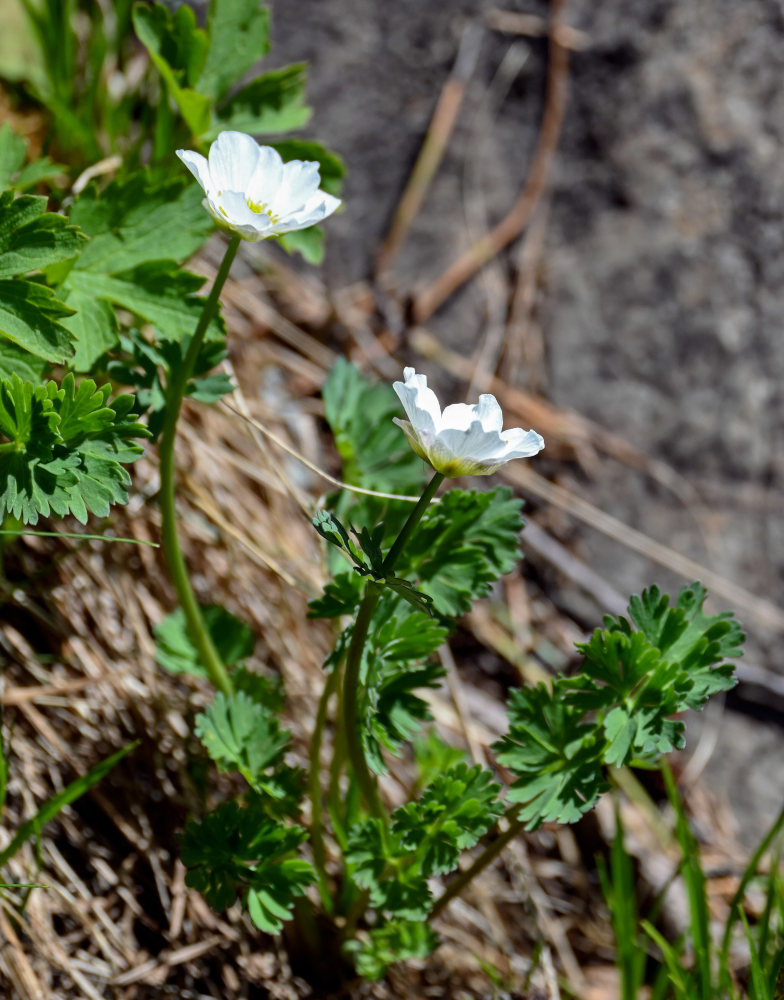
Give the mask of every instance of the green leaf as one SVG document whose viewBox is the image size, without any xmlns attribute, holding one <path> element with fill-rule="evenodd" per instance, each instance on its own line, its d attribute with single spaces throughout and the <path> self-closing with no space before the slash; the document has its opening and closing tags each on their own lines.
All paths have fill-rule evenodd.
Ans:
<svg viewBox="0 0 784 1000">
<path fill-rule="evenodd" d="M 8 191 L 0 195 L 0 279 L 40 270 L 77 255 L 85 242 L 85 236 L 77 227 L 58 214 L 46 212 L 47 198 L 27 195 L 23 195 L 15 199 L 12 192 Z"/>
<path fill-rule="evenodd" d="M 358 975 L 369 980 L 378 980 L 384 976 L 389 965 L 397 962 L 426 957 L 438 947 L 438 937 L 426 922 L 416 921 L 393 920 L 385 922 L 371 930 L 364 941 L 354 940 L 346 943 L 345 950 L 353 958 Z"/>
<path fill-rule="evenodd" d="M 197 676 L 207 676 L 195 647 L 189 637 L 184 612 L 179 607 L 153 628 L 157 645 L 156 663 L 173 673 L 187 673 Z M 220 658 L 227 667 L 231 667 L 252 655 L 255 645 L 255 634 L 248 625 L 219 605 L 202 606 L 203 619 Z"/>
<path fill-rule="evenodd" d="M 305 229 L 293 231 L 278 237 L 277 242 L 289 254 L 296 252 L 300 253 L 307 263 L 317 265 L 322 262 L 324 255 L 325 234 L 320 226 L 312 226 Z"/>
<path fill-rule="evenodd" d="M 32 837 L 37 837 L 43 826 L 53 818 L 65 807 L 78 799 L 97 783 L 124 757 L 140 744 L 136 741 L 123 748 L 104 760 L 76 779 L 42 805 L 33 817 L 22 824 L 8 845 L 0 854 L 0 867 L 5 866 L 24 844 Z"/>
<path fill-rule="evenodd" d="M 0 445 L 0 513 L 6 512 L 28 524 L 36 524 L 39 516 L 72 514 L 84 524 L 90 511 L 100 516 L 108 514 L 111 504 L 128 502 L 127 489 L 130 478 L 123 465 L 133 461 L 143 450 L 131 439 L 146 436 L 146 429 L 128 417 L 134 399 L 121 395 L 110 402 L 108 385 L 99 388 L 89 379 L 77 385 L 69 373 L 59 387 L 54 381 L 42 386 L 26 382 L 15 375 L 0 384 L 0 436 L 8 440 Z"/>
<path fill-rule="evenodd" d="M 605 734 L 608 744 L 604 754 L 605 763 L 612 765 L 621 766 L 627 758 L 634 738 L 637 732 L 637 723 L 622 706 L 615 706 L 607 716 L 604 723 Z"/>
<path fill-rule="evenodd" d="M 19 279 L 19 275 L 61 263 L 77 254 L 84 242 L 84 235 L 62 216 L 45 212 L 46 199 L 29 196 L 14 197 L 11 191 L 0 195 L 0 345 L 13 344 L 19 350 L 28 352 L 41 360 L 53 363 L 63 363 L 73 355 L 73 336 L 62 321 L 72 314 L 72 309 L 56 298 L 51 290 L 39 281 Z"/>
<path fill-rule="evenodd" d="M 18 346 L 0 337 L 0 380 L 6 380 L 15 374 L 25 381 L 40 382 L 47 367 L 46 362 Z"/>
<path fill-rule="evenodd" d="M 64 363 L 74 354 L 73 334 L 61 321 L 72 314 L 73 310 L 55 297 L 51 289 L 42 284 L 18 279 L 0 280 L 0 337 L 5 337 L 7 341 L 40 359 L 53 363 Z"/>
<path fill-rule="evenodd" d="M 48 182 L 60 177 L 66 173 L 66 168 L 62 165 L 54 162 L 48 157 L 43 157 L 26 165 L 20 170 L 13 183 L 14 189 L 21 192 L 27 191 L 43 182 Z"/>
<path fill-rule="evenodd" d="M 239 691 L 230 696 L 219 693 L 211 705 L 196 718 L 195 732 L 221 771 L 237 770 L 255 790 L 264 790 L 268 770 L 277 768 L 282 762 L 289 745 L 291 732 L 281 729 L 273 713 L 255 701 L 245 691 Z"/>
<path fill-rule="evenodd" d="M 106 274 L 113 274 L 130 270 L 151 260 L 185 260 L 198 250 L 214 229 L 212 221 L 201 205 L 203 192 L 186 178 L 156 184 L 144 170 L 114 182 L 101 192 L 93 182 L 75 200 L 70 213 L 71 221 L 90 237 L 90 241 L 83 251 L 76 265 L 77 269 Z"/>
<path fill-rule="evenodd" d="M 436 612 L 452 617 L 466 612 L 475 598 L 487 595 L 493 582 L 516 566 L 520 557 L 518 536 L 523 524 L 520 514 L 522 503 L 508 488 L 504 487 L 482 493 L 452 489 L 427 511 L 398 562 L 397 571 L 401 576 L 417 578 L 419 589 L 432 598 Z"/>
<path fill-rule="evenodd" d="M 119 335 L 119 327 L 113 307 L 107 300 L 99 298 L 73 287 L 68 294 L 68 304 L 76 312 L 64 320 L 64 324 L 75 339 L 75 352 L 69 367 L 78 372 L 85 372 L 90 370 L 98 358 L 117 344 Z"/>
<path fill-rule="evenodd" d="M 186 883 L 202 892 L 213 907 L 222 910 L 233 904 L 240 893 L 244 893 L 254 924 L 270 933 L 277 933 L 290 915 L 295 898 L 302 895 L 315 876 L 309 863 L 290 856 L 307 837 L 307 831 L 299 826 L 289 826 L 269 820 L 262 806 L 255 800 L 243 809 L 237 802 L 224 803 L 200 822 L 188 821 L 182 841 L 182 859 L 187 868 Z"/>
<path fill-rule="evenodd" d="M 393 594 L 387 593 L 382 596 L 373 617 L 366 644 L 361 674 L 360 710 L 365 721 L 362 730 L 363 747 L 370 767 L 379 774 L 385 771 L 382 748 L 398 755 L 404 742 L 410 740 L 423 722 L 432 718 L 427 703 L 416 693 L 419 688 L 437 688 L 445 672 L 440 663 L 418 663 L 429 657 L 445 640 L 449 630 L 419 611 L 412 611 Z"/>
<path fill-rule="evenodd" d="M 147 341 L 138 328 L 132 328 L 128 335 L 120 335 L 120 351 L 108 364 L 108 372 L 114 380 L 137 389 L 137 402 L 148 418 L 148 426 L 152 439 L 156 440 L 163 424 L 166 404 L 166 385 L 170 383 L 172 373 L 178 371 L 184 361 L 189 341 L 168 340 L 161 337 L 156 345 Z M 189 380 L 185 395 L 203 402 L 210 402 L 229 392 L 235 391 L 229 376 L 221 373 L 207 374 L 227 356 L 225 340 L 221 335 L 216 340 L 213 333 L 202 345 L 194 365 L 194 376 Z"/>
<path fill-rule="evenodd" d="M 411 864 L 410 852 L 404 848 L 400 839 L 392 834 L 383 832 L 382 820 L 372 818 L 352 827 L 348 835 L 348 845 L 345 855 L 346 862 L 351 866 L 351 876 L 357 886 L 368 890 L 371 905 L 378 910 L 390 912 L 404 919 L 424 919 L 432 906 L 432 897 L 425 878 L 417 866 Z"/>
<path fill-rule="evenodd" d="M 509 732 L 492 746 L 499 763 L 508 768 L 516 778 L 508 793 L 509 801 L 524 803 L 518 814 L 529 830 L 547 822 L 573 823 L 593 807 L 607 784 L 602 771 L 601 746 L 595 725 L 583 723 L 584 710 L 569 703 L 558 683 L 552 692 L 543 685 L 513 691 L 507 705 L 510 724 Z"/>
<path fill-rule="evenodd" d="M 235 130 L 255 135 L 287 132 L 304 126 L 310 118 L 311 110 L 304 102 L 306 79 L 306 65 L 300 62 L 261 75 L 235 93 L 219 107 L 205 138 L 213 140 L 222 130 Z"/>
<path fill-rule="evenodd" d="M 171 96 L 179 107 L 185 121 L 194 136 L 200 136 L 208 127 L 210 114 L 210 98 L 196 90 L 194 86 L 205 64 L 208 42 L 206 33 L 197 27 L 194 11 L 186 4 L 182 4 L 172 16 L 162 3 L 146 6 L 136 3 L 132 13 L 134 28 L 139 39 L 147 49 Z"/>
<path fill-rule="evenodd" d="M 47 157 L 43 157 L 24 166 L 28 144 L 26 140 L 14 132 L 7 121 L 0 130 L 0 191 L 9 188 L 22 192 L 31 188 L 43 181 L 49 181 L 64 173 L 64 167 L 54 163 Z"/>
<path fill-rule="evenodd" d="M 500 785 L 495 783 L 493 773 L 477 765 L 473 767 L 460 763 L 434 779 L 418 800 L 397 808 L 392 815 L 391 833 L 399 838 L 403 848 L 415 854 L 416 860 L 425 876 L 449 873 L 458 866 L 460 852 L 475 845 L 503 813 L 503 806 L 498 797 Z"/>
<path fill-rule="evenodd" d="M 75 290 L 83 295 L 92 295 L 125 309 L 153 324 L 168 339 L 180 340 L 192 334 L 200 317 L 204 302 L 194 294 L 205 281 L 201 277 L 178 269 L 175 261 L 149 261 L 130 270 L 110 275 L 74 268 L 63 287 L 68 290 Z"/>
<path fill-rule="evenodd" d="M 209 45 L 206 61 L 196 86 L 199 92 L 213 98 L 221 98 L 251 68 L 269 51 L 269 10 L 260 6 L 259 0 L 211 0 L 207 18 L 207 33 Z"/>
<path fill-rule="evenodd" d="M 338 518 L 328 510 L 319 510 L 313 519 L 312 523 L 319 535 L 328 542 L 348 555 L 358 572 L 362 575 L 367 575 L 371 573 L 371 567 L 367 564 L 358 548 L 351 540 L 347 530 Z"/>
<path fill-rule="evenodd" d="M 27 143 L 22 137 L 17 135 L 7 121 L 0 129 L 0 191 L 12 186 L 11 179 L 20 170 L 24 163 L 26 155 Z"/>
<path fill-rule="evenodd" d="M 323 596 L 310 601 L 308 605 L 308 618 L 330 618 L 353 614 L 357 609 L 361 596 L 362 586 L 361 577 L 354 572 L 337 574 L 335 579 L 326 585 Z"/>
<path fill-rule="evenodd" d="M 70 215 L 91 239 L 71 269 L 59 278 L 61 293 L 78 312 L 64 323 L 78 339 L 75 363 L 80 370 L 89 370 L 97 360 L 119 342 L 115 308 L 123 308 L 155 326 L 168 340 L 181 341 L 193 334 L 204 303 L 196 294 L 205 279 L 179 269 L 179 263 L 196 251 L 213 229 L 212 222 L 200 203 L 200 192 L 185 179 L 154 185 L 144 171 L 112 184 L 99 196 L 96 185 L 91 185 L 76 199 Z M 213 341 L 224 336 L 222 320 L 213 320 L 208 336 Z"/>
<path fill-rule="evenodd" d="M 588 642 L 578 645 L 585 658 L 581 674 L 562 682 L 575 693 L 571 699 L 585 711 L 605 711 L 604 727 L 608 743 L 604 761 L 619 766 L 636 758 L 649 759 L 683 746 L 684 723 L 674 717 L 688 708 L 700 708 L 712 693 L 731 688 L 735 682 L 732 664 L 723 662 L 723 656 L 738 656 L 743 635 L 736 621 L 727 613 L 707 617 L 701 610 L 706 591 L 697 583 L 683 589 L 675 605 L 655 586 L 630 599 L 629 618 L 605 618 L 605 630 L 596 630 Z"/>
</svg>

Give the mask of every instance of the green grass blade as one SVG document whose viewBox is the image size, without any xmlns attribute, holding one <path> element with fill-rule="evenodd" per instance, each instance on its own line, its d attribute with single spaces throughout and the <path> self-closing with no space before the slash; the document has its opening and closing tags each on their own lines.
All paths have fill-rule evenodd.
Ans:
<svg viewBox="0 0 784 1000">
<path fill-rule="evenodd" d="M 682 852 L 681 870 L 686 887 L 689 905 L 691 941 L 693 946 L 701 1000 L 711 1000 L 714 994 L 711 973 L 711 943 L 704 871 L 701 867 L 698 844 L 690 828 L 671 770 L 665 761 L 661 767 L 669 800 L 676 814 L 676 836 Z"/>
<path fill-rule="evenodd" d="M 774 957 L 769 977 L 769 981 L 773 1000 L 784 1000 L 784 945 Z"/>
<path fill-rule="evenodd" d="M 619 808 L 616 801 L 615 815 L 616 819 L 616 829 L 611 848 L 609 874 L 604 859 L 600 855 L 597 859 L 597 866 L 604 897 L 611 914 L 616 941 L 616 961 L 621 977 L 621 1000 L 635 1000 L 643 980 L 645 959 L 645 952 L 639 939 L 636 891 L 633 866 L 625 847 L 623 827 Z"/>
<path fill-rule="evenodd" d="M 744 912 L 741 909 L 740 918 L 743 924 L 750 950 L 750 967 L 749 1000 L 772 1000 L 760 958 L 761 954 L 754 939 Z"/>
<path fill-rule="evenodd" d="M 748 886 L 759 866 L 762 858 L 784 827 L 784 808 L 778 816 L 748 862 L 731 902 L 720 949 L 720 985 L 726 989 L 731 979 L 729 972 L 729 953 L 733 928 L 739 917 L 741 904 Z"/>
<path fill-rule="evenodd" d="M 65 807 L 80 797 L 99 781 L 125 756 L 138 745 L 140 741 L 135 741 L 104 760 L 89 771 L 72 782 L 62 791 L 45 802 L 34 816 L 22 824 L 6 849 L 0 853 L 0 867 L 6 864 L 30 838 L 38 835 L 42 827 Z"/>
<path fill-rule="evenodd" d="M 644 919 L 641 923 L 642 928 L 660 949 L 667 969 L 669 985 L 673 988 L 676 1000 L 694 1000 L 694 994 L 687 974 L 682 964 L 680 954 L 663 936 L 657 929 Z"/>
</svg>

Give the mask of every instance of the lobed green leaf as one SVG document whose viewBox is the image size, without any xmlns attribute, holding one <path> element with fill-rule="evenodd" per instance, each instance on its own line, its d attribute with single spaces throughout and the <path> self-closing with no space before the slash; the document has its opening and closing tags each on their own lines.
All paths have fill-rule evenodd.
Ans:
<svg viewBox="0 0 784 1000">
<path fill-rule="evenodd" d="M 187 673 L 197 676 L 207 676 L 195 647 L 189 636 L 185 616 L 182 609 L 178 608 L 153 628 L 157 645 L 156 663 L 173 673 Z M 253 654 L 255 638 L 253 631 L 248 625 L 219 605 L 210 605 L 201 607 L 204 622 L 222 661 L 226 666 L 231 667 Z"/>
<path fill-rule="evenodd" d="M 129 416 L 134 399 L 121 395 L 110 402 L 108 385 L 98 388 L 92 380 L 85 380 L 77 387 L 73 376 L 68 374 L 59 387 L 54 381 L 39 386 L 15 376 L 0 382 L 0 436 L 8 440 L 0 445 L 0 513 L 8 513 L 28 524 L 36 524 L 39 516 L 72 514 L 84 524 L 90 512 L 105 517 L 113 503 L 127 503 L 130 478 L 123 465 L 134 460 L 143 451 L 132 439 L 146 436 L 146 429 Z"/>
<path fill-rule="evenodd" d="M 222 910 L 233 904 L 242 892 L 256 926 L 270 933 L 279 933 L 284 920 L 290 917 L 295 898 L 302 895 L 315 876 L 308 862 L 290 856 L 307 837 L 307 831 L 301 827 L 270 821 L 262 805 L 253 799 L 245 808 L 234 802 L 225 803 L 199 821 L 188 821 L 182 841 L 182 859 L 187 868 L 186 883 L 202 892 L 213 907 Z"/>
<path fill-rule="evenodd" d="M 498 797 L 501 785 L 495 783 L 493 773 L 477 765 L 471 768 L 465 763 L 459 763 L 434 779 L 418 800 L 397 808 L 392 815 L 391 833 L 400 838 L 401 846 L 414 854 L 424 876 L 443 874 L 453 871 L 458 865 L 460 852 L 475 845 L 503 813 L 503 806 Z"/>
<path fill-rule="evenodd" d="M 382 978 L 391 964 L 412 959 L 424 958 L 438 947 L 438 936 L 426 922 L 399 919 L 385 922 L 371 929 L 365 940 L 351 940 L 344 946 L 347 953 L 352 956 L 358 975 L 369 980 L 376 980 Z"/>
</svg>

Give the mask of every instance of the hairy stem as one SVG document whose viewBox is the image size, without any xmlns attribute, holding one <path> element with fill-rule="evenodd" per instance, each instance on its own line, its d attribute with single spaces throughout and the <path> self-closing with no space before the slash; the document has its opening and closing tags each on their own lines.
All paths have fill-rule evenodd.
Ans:
<svg viewBox="0 0 784 1000">
<path fill-rule="evenodd" d="M 319 892 L 327 913 L 332 912 L 332 898 L 328 889 L 326 871 L 326 852 L 323 831 L 320 773 L 321 751 L 328 710 L 329 701 L 337 688 L 340 672 L 337 666 L 327 678 L 319 703 L 310 747 L 308 780 L 311 809 L 310 839 L 312 848 L 314 865 L 317 875 Z"/>
<path fill-rule="evenodd" d="M 348 756 L 365 806 L 378 818 L 384 819 L 384 812 L 378 794 L 376 782 L 367 765 L 361 739 L 358 707 L 360 688 L 360 670 L 363 651 L 373 613 L 381 595 L 381 588 L 373 582 L 369 582 L 359 608 L 347 654 L 343 691 L 343 718 Z"/>
<path fill-rule="evenodd" d="M 189 635 L 197 650 L 200 661 L 214 687 L 225 694 L 232 693 L 231 680 L 208 631 L 194 593 L 178 537 L 175 495 L 175 444 L 178 420 L 183 398 L 207 330 L 217 310 L 219 297 L 239 245 L 240 237 L 235 235 L 231 240 L 187 350 L 183 364 L 174 372 L 167 390 L 167 402 L 159 449 L 160 461 L 160 484 L 159 503 L 162 519 L 162 541 L 171 579 L 186 620 Z"/>
<path fill-rule="evenodd" d="M 525 829 L 525 822 L 514 817 L 520 806 L 514 805 L 508 809 L 505 815 L 509 823 L 508 829 L 499 835 L 487 845 L 470 866 L 455 877 L 436 901 L 429 915 L 436 916 L 456 896 L 486 867 L 496 858 L 511 841 Z"/>
<path fill-rule="evenodd" d="M 362 744 L 359 718 L 360 670 L 363 651 L 373 613 L 382 593 L 382 586 L 369 581 L 360 605 L 346 658 L 346 667 L 343 688 L 343 717 L 347 751 L 362 800 L 373 815 L 382 820 L 386 829 L 386 815 L 378 794 L 377 784 L 367 765 Z M 385 574 L 392 574 L 396 562 L 405 544 L 422 517 L 439 486 L 443 481 L 444 475 L 436 472 L 407 519 L 385 558 L 381 568 Z"/>
<path fill-rule="evenodd" d="M 384 572 L 388 574 L 392 573 L 396 562 L 410 536 L 428 507 L 438 488 L 445 478 L 443 474 L 436 472 L 426 488 L 422 496 L 410 513 L 398 536 L 387 554 L 382 565 Z"/>
</svg>

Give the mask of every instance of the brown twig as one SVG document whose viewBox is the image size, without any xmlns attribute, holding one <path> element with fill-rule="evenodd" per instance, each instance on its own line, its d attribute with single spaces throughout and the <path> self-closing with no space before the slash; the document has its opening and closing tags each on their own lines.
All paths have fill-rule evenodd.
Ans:
<svg viewBox="0 0 784 1000">
<path fill-rule="evenodd" d="M 464 30 L 455 64 L 439 96 L 427 133 L 395 214 L 391 227 L 379 251 L 377 259 L 377 273 L 382 274 L 387 271 L 404 241 L 409 229 L 421 206 L 432 179 L 439 165 L 455 124 L 463 99 L 468 81 L 471 76 L 478 57 L 482 34 L 481 26 L 475 21 L 471 21 Z"/>
<path fill-rule="evenodd" d="M 547 95 L 539 138 L 528 175 L 522 190 L 510 212 L 495 227 L 460 256 L 433 282 L 415 297 L 412 311 L 415 321 L 423 323 L 462 285 L 490 260 L 518 237 L 529 221 L 545 190 L 553 157 L 558 143 L 566 105 L 568 66 L 568 49 L 562 44 L 559 32 L 566 0 L 551 0 L 551 17 Z"/>
</svg>

